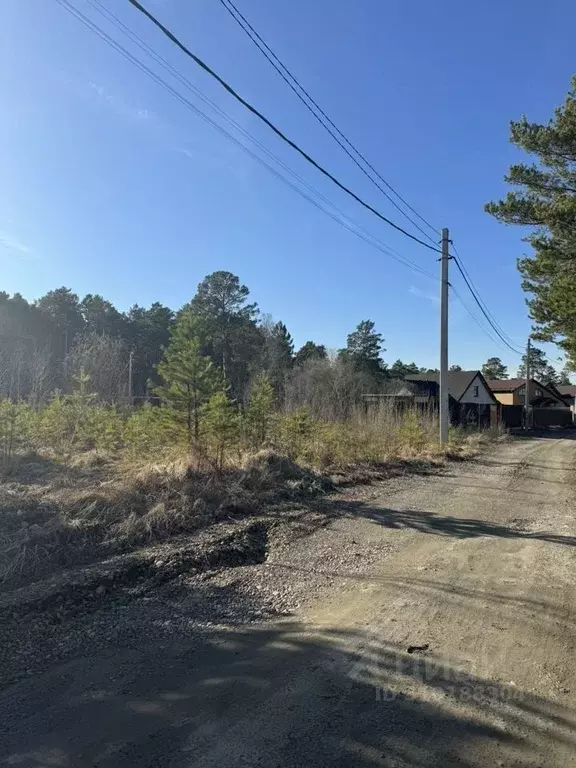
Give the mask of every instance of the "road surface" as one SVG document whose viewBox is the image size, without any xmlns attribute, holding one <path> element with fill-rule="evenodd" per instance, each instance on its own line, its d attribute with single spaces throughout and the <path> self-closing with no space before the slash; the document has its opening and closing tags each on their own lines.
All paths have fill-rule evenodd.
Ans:
<svg viewBox="0 0 576 768">
<path fill-rule="evenodd" d="M 206 768 L 340 766 L 404 768 L 505 766 L 562 768 L 576 765 L 576 585 L 576 494 L 576 439 L 561 433 L 502 444 L 478 462 L 453 466 L 441 475 L 376 486 L 369 501 L 346 500 L 328 531 L 318 533 L 377 547 L 391 543 L 387 556 L 370 564 L 368 571 L 349 573 L 330 560 L 330 587 L 314 598 L 296 615 L 276 622 L 205 632 L 202 636 L 163 645 L 141 645 L 91 657 L 88 637 L 86 656 L 9 687 L 0 697 L 0 765 L 148 768 Z M 275 563 L 289 578 L 306 564 Z"/>
</svg>

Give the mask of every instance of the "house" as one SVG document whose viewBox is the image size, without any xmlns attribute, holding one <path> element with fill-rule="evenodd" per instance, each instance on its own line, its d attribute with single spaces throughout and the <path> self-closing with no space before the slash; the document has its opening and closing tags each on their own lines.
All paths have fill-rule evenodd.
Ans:
<svg viewBox="0 0 576 768">
<path fill-rule="evenodd" d="M 497 416 L 497 401 L 479 370 L 470 371 L 449 371 L 447 377 L 449 400 L 450 418 L 453 423 L 466 424 L 472 423 L 487 426 L 491 423 L 495 423 Z M 425 373 L 405 376 L 405 384 L 413 389 L 415 397 L 425 397 L 429 400 L 437 401 L 439 394 L 439 371 L 429 371 Z"/>
<path fill-rule="evenodd" d="M 559 393 L 566 404 L 571 409 L 574 416 L 576 416 L 576 385 L 560 385 L 555 388 Z"/>
<path fill-rule="evenodd" d="M 488 380 L 487 384 L 495 398 L 503 405 L 510 406 L 525 406 L 526 380 L 521 378 L 508 379 Z M 529 380 L 529 405 L 533 407 L 551 407 L 566 408 L 566 402 L 561 394 L 553 384 L 543 384 L 534 378 Z"/>
</svg>

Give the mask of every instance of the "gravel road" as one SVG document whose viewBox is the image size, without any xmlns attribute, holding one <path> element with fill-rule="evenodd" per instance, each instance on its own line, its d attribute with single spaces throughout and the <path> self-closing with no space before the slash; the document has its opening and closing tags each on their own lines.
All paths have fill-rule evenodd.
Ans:
<svg viewBox="0 0 576 768">
<path fill-rule="evenodd" d="M 0 765 L 147 768 L 205 768 L 343 766 L 402 768 L 563 767 L 576 765 L 576 623 L 576 521 L 576 438 L 568 433 L 551 433 L 501 444 L 475 463 L 453 464 L 437 475 L 399 478 L 339 494 L 329 503 L 324 523 L 294 542 L 272 548 L 267 562 L 212 575 L 201 584 L 187 579 L 130 605 L 111 606 L 63 628 L 76 639 L 75 650 L 60 658 L 50 635 L 52 662 L 0 693 Z M 101 641 L 102 625 L 112 617 L 120 629 Z"/>
</svg>

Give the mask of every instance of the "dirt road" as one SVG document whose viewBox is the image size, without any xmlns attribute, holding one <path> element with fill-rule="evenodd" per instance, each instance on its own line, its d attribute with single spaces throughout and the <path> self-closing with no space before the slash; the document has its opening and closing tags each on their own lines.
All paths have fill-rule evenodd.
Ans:
<svg viewBox="0 0 576 768">
<path fill-rule="evenodd" d="M 88 637 L 86 656 L 9 687 L 0 697 L 0 764 L 19 766 L 230 767 L 381 766 L 402 768 L 508 766 L 564 768 L 576 764 L 576 673 L 573 654 L 576 641 L 576 482 L 576 439 L 560 435 L 517 440 L 501 446 L 476 463 L 458 465 L 437 476 L 383 483 L 337 501 L 333 522 L 281 559 L 268 564 L 269 572 L 310 584 L 310 599 L 297 614 L 279 621 L 206 631 L 161 646 L 140 640 L 131 646 L 91 656 Z M 346 565 L 351 545 L 380 556 L 364 559 L 355 569 Z M 314 592 L 319 575 L 330 585 Z M 323 555 L 313 555 L 315 538 Z"/>
</svg>

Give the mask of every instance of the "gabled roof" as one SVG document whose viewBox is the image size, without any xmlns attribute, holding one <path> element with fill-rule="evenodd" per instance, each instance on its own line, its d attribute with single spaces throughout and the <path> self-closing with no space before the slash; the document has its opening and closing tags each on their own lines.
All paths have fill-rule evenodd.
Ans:
<svg viewBox="0 0 576 768">
<path fill-rule="evenodd" d="M 488 380 L 486 385 L 494 392 L 511 392 L 525 385 L 525 378 L 515 378 L 511 379 Z M 547 392 L 554 398 L 561 400 L 563 399 L 562 391 L 563 387 L 558 387 L 552 383 L 544 384 L 534 378 L 529 379 L 534 385 Z"/>
<path fill-rule="evenodd" d="M 513 378 L 511 379 L 507 379 L 487 380 L 487 384 L 490 389 L 495 392 L 508 392 L 513 391 L 525 384 L 525 379 L 521 378 Z"/>
<path fill-rule="evenodd" d="M 559 385 L 556 388 L 560 393 L 563 397 L 576 397 L 576 385 Z"/>
<path fill-rule="evenodd" d="M 470 386 L 476 377 L 479 377 L 482 382 L 486 383 L 480 371 L 476 370 L 470 371 L 448 371 L 448 388 L 450 396 L 458 402 Z M 418 381 L 439 383 L 439 371 L 429 371 L 421 374 L 408 375 L 404 378 L 408 381 Z M 491 390 L 486 386 L 489 393 Z"/>
</svg>

